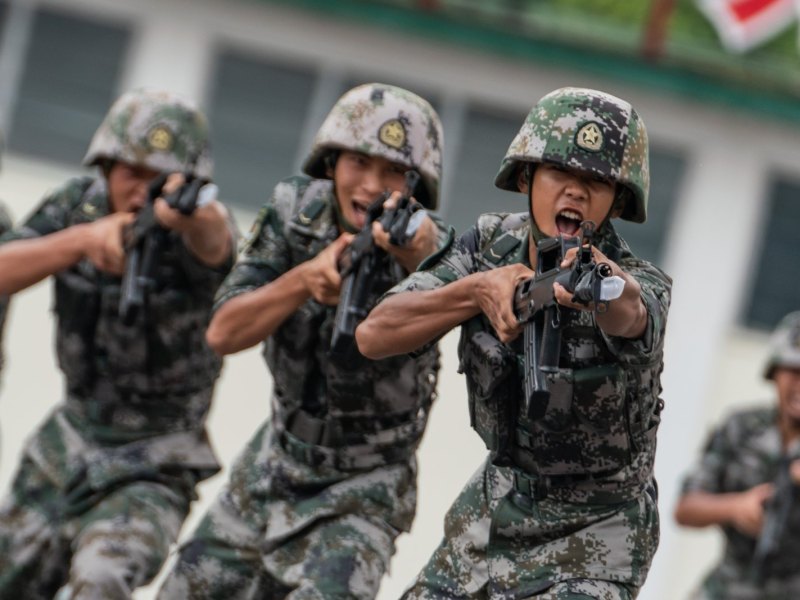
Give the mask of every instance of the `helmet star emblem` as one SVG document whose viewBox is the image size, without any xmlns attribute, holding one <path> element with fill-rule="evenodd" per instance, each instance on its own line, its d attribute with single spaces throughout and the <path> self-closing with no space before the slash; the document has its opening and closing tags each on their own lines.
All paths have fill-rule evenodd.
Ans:
<svg viewBox="0 0 800 600">
<path fill-rule="evenodd" d="M 575 139 L 576 145 L 588 151 L 596 152 L 602 149 L 604 140 L 602 131 L 599 125 L 593 122 L 590 122 L 583 125 L 576 134 Z"/>
</svg>

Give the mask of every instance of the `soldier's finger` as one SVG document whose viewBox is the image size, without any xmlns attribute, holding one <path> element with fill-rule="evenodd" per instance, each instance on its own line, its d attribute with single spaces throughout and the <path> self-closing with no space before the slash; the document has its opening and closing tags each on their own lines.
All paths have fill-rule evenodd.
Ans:
<svg viewBox="0 0 800 600">
<path fill-rule="evenodd" d="M 173 193 L 179 189 L 185 182 L 185 176 L 181 173 L 171 173 L 168 177 L 162 189 L 162 197 Z"/>
</svg>

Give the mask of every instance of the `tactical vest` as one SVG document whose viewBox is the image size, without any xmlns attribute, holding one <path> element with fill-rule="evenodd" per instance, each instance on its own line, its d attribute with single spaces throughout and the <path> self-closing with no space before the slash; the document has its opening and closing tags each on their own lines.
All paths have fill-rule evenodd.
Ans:
<svg viewBox="0 0 800 600">
<path fill-rule="evenodd" d="M 152 410 L 176 422 L 185 417 L 189 422 L 202 421 L 208 406 L 191 408 L 198 414 L 188 415 L 187 396 L 211 388 L 221 369 L 221 361 L 207 345 L 204 338 L 216 287 L 210 279 L 195 282 L 185 267 L 189 255 L 178 234 L 171 234 L 159 261 L 156 288 L 149 292 L 145 309 L 131 326 L 124 325 L 118 316 L 121 279 L 101 272 L 85 259 L 55 275 L 55 312 L 57 316 L 56 348 L 60 367 L 66 376 L 68 392 L 86 402 L 108 405 L 150 399 L 157 400 Z M 79 189 L 68 209 L 66 227 L 93 221 L 108 214 L 108 199 L 104 181 L 85 178 L 75 182 Z M 218 284 L 224 276 L 215 274 Z"/>
<path fill-rule="evenodd" d="M 494 464 L 516 467 L 527 475 L 547 478 L 554 484 L 608 477 L 635 463 L 652 463 L 660 407 L 659 394 L 660 355 L 646 365 L 621 365 L 608 349 L 590 312 L 561 309 L 562 337 L 559 368 L 547 374 L 551 395 L 543 416 L 529 421 L 521 409 L 524 379 L 521 337 L 510 345 L 502 344 L 495 336 L 488 320 L 481 314 L 463 325 L 459 346 L 460 370 L 466 375 L 471 422 L 490 450 Z M 473 248 L 480 271 L 526 261 L 528 228 L 525 215 L 511 215 L 499 220 L 480 247 Z M 599 248 L 615 262 L 632 254 L 611 229 Z"/>
<path fill-rule="evenodd" d="M 405 355 L 374 361 L 359 355 L 349 364 L 331 361 L 329 353 L 336 308 L 322 305 L 311 298 L 288 318 L 265 343 L 264 356 L 273 377 L 276 418 L 286 423 L 301 412 L 304 419 L 320 419 L 331 428 L 318 442 L 322 445 L 362 444 L 382 430 L 393 429 L 407 443 L 415 443 L 422 434 L 434 394 L 439 366 L 439 353 L 437 348 L 415 358 Z M 327 180 L 312 180 L 297 191 L 296 200 L 283 216 L 285 225 L 283 233 L 290 249 L 290 269 L 313 258 L 338 237 L 332 183 Z M 381 294 L 403 278 L 403 272 L 394 260 L 387 260 L 378 276 L 379 281 L 368 304 L 374 306 Z"/>
</svg>

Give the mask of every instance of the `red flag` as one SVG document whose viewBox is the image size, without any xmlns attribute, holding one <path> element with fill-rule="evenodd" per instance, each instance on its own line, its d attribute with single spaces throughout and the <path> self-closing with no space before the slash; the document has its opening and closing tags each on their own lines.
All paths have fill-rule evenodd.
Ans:
<svg viewBox="0 0 800 600">
<path fill-rule="evenodd" d="M 722 42 L 728 51 L 740 53 L 745 52 L 765 42 L 774 37 L 792 24 L 796 16 L 794 0 L 697 0 L 698 6 L 706 15 L 716 28 Z"/>
</svg>

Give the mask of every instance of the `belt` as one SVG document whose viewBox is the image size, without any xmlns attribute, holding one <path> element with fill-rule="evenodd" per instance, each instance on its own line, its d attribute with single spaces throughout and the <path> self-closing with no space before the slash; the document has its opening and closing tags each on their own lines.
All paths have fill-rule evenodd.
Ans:
<svg viewBox="0 0 800 600">
<path fill-rule="evenodd" d="M 313 467 L 326 467 L 343 471 L 360 470 L 369 470 L 377 467 L 409 460 L 413 455 L 416 446 L 410 445 L 379 447 L 369 445 L 349 446 L 334 448 L 309 444 L 286 431 L 278 431 L 278 440 L 281 447 L 288 455 L 298 461 Z"/>
<path fill-rule="evenodd" d="M 427 419 L 426 409 L 421 408 L 416 411 L 386 416 L 354 417 L 317 417 L 302 409 L 295 409 L 287 413 L 274 407 L 273 411 L 275 424 L 278 429 L 289 433 L 299 440 L 308 444 L 333 448 L 363 445 L 380 446 L 398 444 L 414 444 L 421 438 Z"/>
<path fill-rule="evenodd" d="M 516 499 L 520 500 L 522 504 L 528 508 L 535 502 L 541 501 L 551 496 L 556 496 L 559 500 L 569 502 L 571 497 L 577 496 L 576 492 L 582 492 L 575 488 L 598 480 L 601 476 L 590 474 L 571 474 L 544 476 L 524 473 L 513 469 L 513 488 Z M 592 490 L 592 495 L 596 501 L 605 504 L 612 504 L 628 502 L 638 496 L 646 486 L 637 485 L 616 490 L 602 489 Z"/>
</svg>

